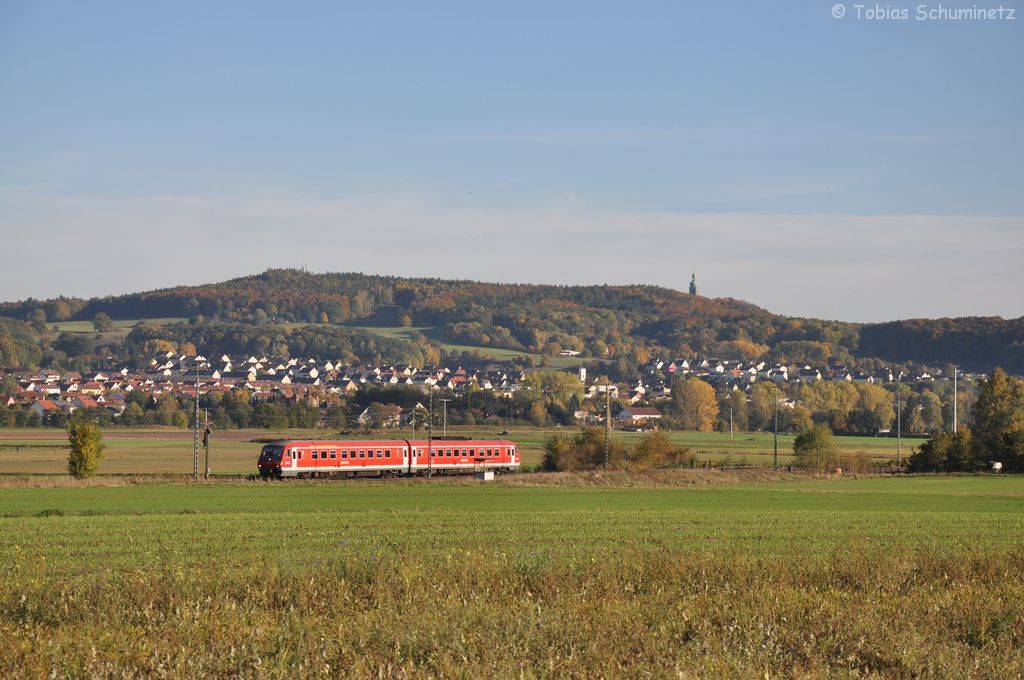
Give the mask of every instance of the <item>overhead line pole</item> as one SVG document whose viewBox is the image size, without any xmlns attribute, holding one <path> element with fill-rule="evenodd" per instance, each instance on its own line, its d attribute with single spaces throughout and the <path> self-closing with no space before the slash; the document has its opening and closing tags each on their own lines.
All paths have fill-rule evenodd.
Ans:
<svg viewBox="0 0 1024 680">
<path fill-rule="evenodd" d="M 901 408 L 901 397 L 899 388 L 899 384 L 897 384 L 897 468 L 901 468 L 901 427 L 902 423 Z"/>
<path fill-rule="evenodd" d="M 452 399 L 445 398 L 440 400 L 443 404 L 443 437 L 447 436 L 446 430 L 447 424 L 447 403 Z"/>
<path fill-rule="evenodd" d="M 194 413 L 194 456 L 193 460 L 194 466 L 193 472 L 194 478 L 198 482 L 199 472 L 199 363 L 197 360 L 196 367 Z"/>
<path fill-rule="evenodd" d="M 433 413 L 433 387 L 429 385 L 429 403 L 428 426 L 428 468 L 427 472 L 428 479 L 432 478 L 432 435 Z"/>
<path fill-rule="evenodd" d="M 610 450 L 611 421 L 610 400 L 610 380 L 606 385 L 606 426 L 605 431 L 604 454 L 603 466 L 605 471 L 608 471 Z"/>
<path fill-rule="evenodd" d="M 209 450 L 209 437 L 211 433 L 209 425 L 208 409 L 205 409 L 205 426 L 203 439 L 203 443 L 205 450 L 205 477 L 208 479 L 211 473 L 210 467 Z"/>
</svg>

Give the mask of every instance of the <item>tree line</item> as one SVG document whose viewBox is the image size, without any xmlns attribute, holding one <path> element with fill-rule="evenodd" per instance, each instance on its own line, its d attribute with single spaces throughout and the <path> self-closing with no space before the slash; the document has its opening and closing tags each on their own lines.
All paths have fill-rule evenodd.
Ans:
<svg viewBox="0 0 1024 680">
<path fill-rule="evenodd" d="M 970 408 L 970 425 L 951 431 L 938 433 L 922 445 L 909 461 L 911 470 L 929 472 L 974 472 L 993 469 L 993 464 L 998 463 L 1005 472 L 1024 472 L 1024 380 L 1010 376 L 998 367 L 988 377 L 979 383 L 976 398 Z"/>
</svg>

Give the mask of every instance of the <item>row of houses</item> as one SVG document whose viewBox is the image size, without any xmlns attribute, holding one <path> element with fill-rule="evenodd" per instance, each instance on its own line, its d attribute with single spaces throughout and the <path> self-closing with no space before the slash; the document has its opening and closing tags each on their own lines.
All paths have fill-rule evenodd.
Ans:
<svg viewBox="0 0 1024 680">
<path fill-rule="evenodd" d="M 672 360 L 653 359 L 644 367 L 647 376 L 663 376 L 672 380 L 677 376 L 694 376 L 713 382 L 740 382 L 753 383 L 760 380 L 796 384 L 827 380 L 831 381 L 876 384 L 899 382 L 914 383 L 932 381 L 941 376 L 941 370 L 934 376 L 928 372 L 912 373 L 884 368 L 875 371 L 851 370 L 848 366 L 840 364 L 824 367 L 815 367 L 808 365 L 789 366 L 781 364 L 769 365 L 763 361 L 746 364 L 741 361 L 715 358 L 699 359 L 676 358 Z"/>
<path fill-rule="evenodd" d="M 137 391 L 155 400 L 167 394 L 177 397 L 194 398 L 196 393 L 205 394 L 243 389 L 248 391 L 255 402 L 275 397 L 290 401 L 315 397 L 319 401 L 328 395 L 347 396 L 369 386 L 406 386 L 450 390 L 457 393 L 478 389 L 510 398 L 519 389 L 526 374 L 498 364 L 482 369 L 467 369 L 460 366 L 429 366 L 420 368 L 402 364 L 375 366 L 347 365 L 334 361 L 301 360 L 287 357 L 232 357 L 225 354 L 215 361 L 202 356 L 174 355 L 169 353 L 152 360 L 144 369 L 123 368 L 85 374 L 75 371 L 56 371 L 49 369 L 13 374 L 17 387 L 12 394 L 0 394 L 0 406 L 25 407 L 42 416 L 58 413 L 71 414 L 80 409 L 105 409 L 117 416 L 125 411 L 126 396 Z"/>
<path fill-rule="evenodd" d="M 78 410 L 105 409 L 117 416 L 125 410 L 126 396 L 138 391 L 155 401 L 167 393 L 175 397 L 195 398 L 197 383 L 200 394 L 246 389 L 254 401 L 276 398 L 289 401 L 351 395 L 368 386 L 400 386 L 443 389 L 459 393 L 472 390 L 487 391 L 509 399 L 524 386 L 525 372 L 499 363 L 476 368 L 457 366 L 366 365 L 278 356 L 188 356 L 168 352 L 152 359 L 143 369 L 120 368 L 86 373 L 45 369 L 13 374 L 18 388 L 11 394 L 0 394 L 0 406 L 29 408 L 41 416 L 57 413 L 71 414 Z M 610 384 L 587 379 L 586 369 L 578 369 L 586 400 L 604 399 L 606 393 L 628 408 L 651 408 L 671 398 L 671 382 L 678 376 L 694 376 L 710 383 L 717 389 L 745 390 L 760 379 L 787 384 L 825 380 L 860 382 L 925 381 L 934 379 L 927 373 L 915 376 L 884 370 L 870 374 L 848 370 L 844 365 L 825 369 L 802 366 L 767 365 L 714 358 L 696 360 L 678 359 L 652 361 L 646 366 L 645 377 L 629 384 Z M 629 421 L 636 415 L 631 412 L 622 417 Z"/>
</svg>

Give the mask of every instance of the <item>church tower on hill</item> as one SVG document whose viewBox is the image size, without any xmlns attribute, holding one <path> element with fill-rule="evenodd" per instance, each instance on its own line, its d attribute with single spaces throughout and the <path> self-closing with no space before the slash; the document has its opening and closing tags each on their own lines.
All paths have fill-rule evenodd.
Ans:
<svg viewBox="0 0 1024 680">
<path fill-rule="evenodd" d="M 696 282 L 695 271 L 692 275 L 690 284 L 689 285 L 689 294 L 696 296 L 697 294 L 697 286 Z"/>
</svg>

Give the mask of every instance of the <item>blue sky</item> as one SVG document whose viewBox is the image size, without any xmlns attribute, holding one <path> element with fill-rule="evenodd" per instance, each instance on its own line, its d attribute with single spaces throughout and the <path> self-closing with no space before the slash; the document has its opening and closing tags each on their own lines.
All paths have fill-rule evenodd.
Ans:
<svg viewBox="0 0 1024 680">
<path fill-rule="evenodd" d="M 849 2 L 842 20 L 832 17 L 833 3 L 577 3 L 98 3 L 0 2 L 0 225 L 6 246 L 0 254 L 0 298 L 103 295 L 224 279 L 277 267 L 553 283 L 649 283 L 684 289 L 694 269 L 704 294 L 742 298 L 781 313 L 861 321 L 978 314 L 1023 315 L 1024 159 L 1024 20 L 915 21 L 916 2 L 879 5 L 910 10 L 911 20 L 868 20 Z M 943 7 L 989 7 L 973 1 Z"/>
</svg>

